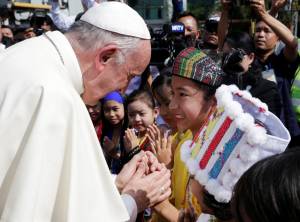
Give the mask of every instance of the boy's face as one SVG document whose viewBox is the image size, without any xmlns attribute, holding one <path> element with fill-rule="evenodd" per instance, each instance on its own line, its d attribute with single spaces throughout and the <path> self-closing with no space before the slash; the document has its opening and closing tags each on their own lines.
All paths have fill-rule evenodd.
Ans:
<svg viewBox="0 0 300 222">
<path fill-rule="evenodd" d="M 172 89 L 174 94 L 171 101 L 169 107 L 172 112 L 177 123 L 177 127 L 180 132 L 187 131 L 185 130 L 190 129 L 194 135 L 202 125 L 209 109 L 209 102 L 204 100 L 204 91 L 200 90 L 196 83 L 189 79 L 177 76 L 172 76 Z"/>
<path fill-rule="evenodd" d="M 159 112 L 161 116 L 164 120 L 172 129 L 176 129 L 176 123 L 175 118 L 172 114 L 169 108 L 169 105 L 173 94 L 171 86 L 169 86 L 165 84 L 166 85 L 161 86 L 154 91 L 154 95 L 159 105 Z"/>
</svg>

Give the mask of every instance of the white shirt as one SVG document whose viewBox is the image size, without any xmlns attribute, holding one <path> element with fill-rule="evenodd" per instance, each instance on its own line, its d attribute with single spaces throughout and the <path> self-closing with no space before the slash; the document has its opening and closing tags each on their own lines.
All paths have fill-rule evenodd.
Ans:
<svg viewBox="0 0 300 222">
<path fill-rule="evenodd" d="M 61 12 L 60 7 L 58 2 L 55 2 L 51 1 L 51 6 L 50 17 L 52 18 L 53 22 L 58 28 L 59 29 L 63 31 L 67 31 L 70 27 L 75 21 L 76 17 L 76 15 L 73 15 L 69 16 Z M 98 3 L 93 0 L 82 0 L 82 3 L 87 9 Z"/>
<path fill-rule="evenodd" d="M 57 31 L 47 33 L 53 44 L 44 36 L 37 37 L 26 40 L 10 47 L 0 54 L 0 108 L 0 222 L 30 222 L 34 221 L 43 222 L 93 222 L 106 221 L 115 222 L 126 221 L 130 218 L 112 179 L 87 110 L 80 96 L 83 91 L 82 74 L 75 54 L 66 37 Z"/>
</svg>

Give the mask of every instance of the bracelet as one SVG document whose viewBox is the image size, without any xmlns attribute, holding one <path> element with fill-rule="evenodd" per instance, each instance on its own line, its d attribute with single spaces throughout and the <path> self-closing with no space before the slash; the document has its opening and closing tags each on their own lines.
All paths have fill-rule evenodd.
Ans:
<svg viewBox="0 0 300 222">
<path fill-rule="evenodd" d="M 139 146 L 137 146 L 130 151 L 129 152 L 126 156 L 125 161 L 126 163 L 130 161 L 133 157 L 134 156 L 140 152 L 141 150 Z"/>
</svg>

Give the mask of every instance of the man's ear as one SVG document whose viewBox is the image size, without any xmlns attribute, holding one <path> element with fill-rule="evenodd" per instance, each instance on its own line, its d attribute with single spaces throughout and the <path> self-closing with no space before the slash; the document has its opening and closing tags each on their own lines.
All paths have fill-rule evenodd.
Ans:
<svg viewBox="0 0 300 222">
<path fill-rule="evenodd" d="M 200 30 L 197 30 L 196 35 L 196 39 L 200 39 L 201 34 Z"/>
<path fill-rule="evenodd" d="M 110 44 L 100 48 L 97 53 L 97 55 L 95 59 L 95 62 L 97 70 L 102 70 L 111 58 L 113 58 L 116 54 L 118 49 L 116 44 Z"/>
</svg>

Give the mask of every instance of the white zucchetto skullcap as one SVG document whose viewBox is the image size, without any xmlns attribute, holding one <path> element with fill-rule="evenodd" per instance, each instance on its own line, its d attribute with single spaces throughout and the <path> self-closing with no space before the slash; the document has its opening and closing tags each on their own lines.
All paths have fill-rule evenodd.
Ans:
<svg viewBox="0 0 300 222">
<path fill-rule="evenodd" d="M 112 2 L 103 2 L 99 4 L 92 7 L 83 14 L 80 20 L 105 30 L 128 36 L 137 37 L 143 39 L 151 39 L 150 34 L 146 24 L 142 17 L 133 9 L 124 3 L 110 1 Z"/>
</svg>

